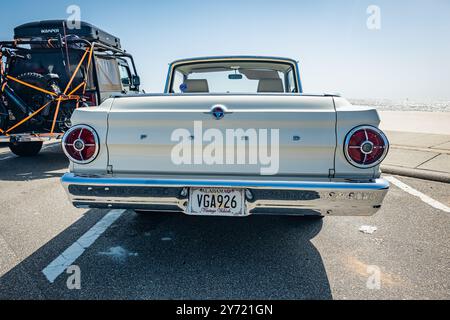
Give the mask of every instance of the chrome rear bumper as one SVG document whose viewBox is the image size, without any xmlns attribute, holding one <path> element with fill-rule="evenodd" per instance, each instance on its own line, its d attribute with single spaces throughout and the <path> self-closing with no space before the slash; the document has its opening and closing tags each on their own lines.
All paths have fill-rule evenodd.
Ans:
<svg viewBox="0 0 450 320">
<path fill-rule="evenodd" d="M 358 215 L 363 216 L 372 215 L 378 211 L 389 188 L 389 183 L 383 179 L 378 179 L 367 181 L 331 180 L 309 181 L 255 180 L 187 179 L 133 178 L 90 176 L 83 176 L 67 173 L 60 179 L 73 205 L 80 208 L 112 208 L 186 212 L 189 187 L 215 187 L 245 189 L 247 210 L 249 214 L 305 215 L 313 213 L 327 215 Z"/>
</svg>

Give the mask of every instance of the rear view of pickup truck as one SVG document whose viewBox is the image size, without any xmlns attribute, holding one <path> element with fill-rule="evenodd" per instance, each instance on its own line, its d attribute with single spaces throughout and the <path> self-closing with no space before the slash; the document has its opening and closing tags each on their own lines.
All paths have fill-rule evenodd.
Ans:
<svg viewBox="0 0 450 320">
<path fill-rule="evenodd" d="M 379 209 L 390 185 L 380 177 L 379 165 L 388 152 L 389 144 L 384 134 L 377 128 L 380 120 L 375 109 L 353 106 L 341 97 L 329 95 L 310 95 L 302 94 L 297 63 L 289 59 L 252 57 L 220 57 L 183 60 L 171 64 L 164 94 L 118 97 L 109 99 L 98 107 L 77 109 L 72 118 L 73 127 L 63 137 L 63 149 L 71 161 L 70 171 L 61 179 L 71 201 L 77 207 L 100 208 L 119 208 L 155 211 L 178 211 L 193 215 L 220 216 L 247 216 L 251 214 L 328 215 L 372 215 Z"/>
</svg>

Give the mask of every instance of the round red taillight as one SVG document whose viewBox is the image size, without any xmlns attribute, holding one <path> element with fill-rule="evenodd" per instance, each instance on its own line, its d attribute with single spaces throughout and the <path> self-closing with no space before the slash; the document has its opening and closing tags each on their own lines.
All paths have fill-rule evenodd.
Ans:
<svg viewBox="0 0 450 320">
<path fill-rule="evenodd" d="M 370 168 L 376 166 L 383 161 L 387 154 L 389 147 L 389 143 L 387 138 L 383 132 L 377 128 L 372 126 L 360 126 L 351 130 L 347 135 L 344 145 L 344 152 L 347 159 L 354 166 L 361 168 Z"/>
<path fill-rule="evenodd" d="M 82 164 L 86 164 L 92 162 L 98 154 L 99 150 L 99 141 L 98 136 L 94 129 L 86 125 L 76 125 L 71 128 L 67 131 L 63 137 L 62 142 L 63 151 L 70 160 L 76 163 Z"/>
</svg>

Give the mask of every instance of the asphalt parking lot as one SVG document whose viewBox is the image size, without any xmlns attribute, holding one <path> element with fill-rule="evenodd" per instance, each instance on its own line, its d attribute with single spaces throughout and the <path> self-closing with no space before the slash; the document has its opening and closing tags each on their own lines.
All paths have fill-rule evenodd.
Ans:
<svg viewBox="0 0 450 320">
<path fill-rule="evenodd" d="M 142 215 L 129 211 L 115 211 L 114 221 L 79 254 L 71 258 L 68 249 L 79 243 L 81 238 L 112 213 L 107 210 L 85 210 L 72 208 L 58 180 L 66 170 L 68 163 L 58 145 L 49 146 L 36 158 L 15 158 L 5 147 L 0 147 L 0 299 L 292 299 L 450 299 L 450 214 L 396 186 L 392 186 L 382 209 L 373 217 L 327 217 L 321 220 L 297 217 L 253 216 L 246 218 L 211 218 L 155 213 Z M 450 205 L 450 185 L 403 177 L 394 177 L 400 181 L 430 197 L 445 207 Z M 80 269 L 81 289 L 69 289 L 67 285 L 68 273 L 58 273 L 52 284 L 44 272 L 62 254 Z M 358 230 L 364 225 L 378 227 L 374 233 L 366 234 Z"/>
</svg>

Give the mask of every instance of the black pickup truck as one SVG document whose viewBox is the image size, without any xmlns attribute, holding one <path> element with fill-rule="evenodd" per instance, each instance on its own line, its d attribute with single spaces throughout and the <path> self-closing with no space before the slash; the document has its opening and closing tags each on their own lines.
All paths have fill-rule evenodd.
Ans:
<svg viewBox="0 0 450 320">
<path fill-rule="evenodd" d="M 63 134 L 71 125 L 70 118 L 76 108 L 98 105 L 113 94 L 139 93 L 140 80 L 132 56 L 121 48 L 120 39 L 86 22 L 81 22 L 78 29 L 69 29 L 65 20 L 50 20 L 24 24 L 14 28 L 14 41 L 0 41 L 0 142 L 7 142 L 12 152 L 19 156 L 33 156 L 39 152 L 44 141 L 61 138 Z"/>
</svg>

